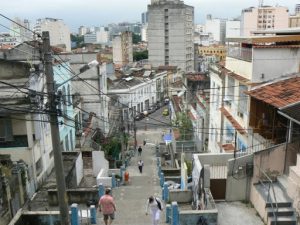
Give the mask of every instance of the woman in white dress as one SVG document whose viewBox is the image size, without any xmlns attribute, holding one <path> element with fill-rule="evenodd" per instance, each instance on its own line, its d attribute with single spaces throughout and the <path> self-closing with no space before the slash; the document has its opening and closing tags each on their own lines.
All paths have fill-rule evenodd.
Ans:
<svg viewBox="0 0 300 225">
<path fill-rule="evenodd" d="M 151 196 L 150 196 L 147 201 L 146 211 L 146 215 L 148 215 L 149 211 L 150 208 L 151 212 L 152 220 L 152 225 L 157 225 L 159 224 L 160 216 L 160 211 L 164 210 L 163 209 L 163 205 L 160 200 L 161 199 Z"/>
</svg>

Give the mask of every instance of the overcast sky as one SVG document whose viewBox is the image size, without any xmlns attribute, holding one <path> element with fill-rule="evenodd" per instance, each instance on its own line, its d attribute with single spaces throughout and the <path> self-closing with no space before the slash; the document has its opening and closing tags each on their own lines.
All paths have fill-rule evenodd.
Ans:
<svg viewBox="0 0 300 225">
<path fill-rule="evenodd" d="M 22 19 L 28 19 L 32 22 L 39 18 L 43 18 L 48 17 L 62 19 L 70 27 L 72 31 L 77 31 L 80 25 L 91 26 L 98 26 L 105 25 L 109 23 L 128 22 L 136 22 L 141 20 L 141 13 L 147 11 L 147 6 L 151 0 L 1 0 L 1 13 L 8 17 L 13 18 L 18 17 Z M 195 7 L 195 23 L 204 23 L 206 14 L 212 14 L 213 17 L 224 18 L 233 18 L 239 16 L 243 8 L 245 8 L 258 5 L 258 0 L 184 0 L 185 4 L 190 5 Z M 264 0 L 264 5 L 279 5 L 288 7 L 291 13 L 294 13 L 295 4 L 300 3 L 300 0 Z M 7 24 L 7 22 L 0 16 L 0 24 Z M 0 28 L 0 32 L 4 29 Z"/>
</svg>

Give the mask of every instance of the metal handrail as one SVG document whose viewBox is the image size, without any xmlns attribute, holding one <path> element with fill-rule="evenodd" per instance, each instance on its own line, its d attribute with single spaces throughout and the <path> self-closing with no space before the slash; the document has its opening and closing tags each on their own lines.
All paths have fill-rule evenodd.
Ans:
<svg viewBox="0 0 300 225">
<path fill-rule="evenodd" d="M 273 182 L 271 178 L 267 175 L 265 171 L 264 171 L 259 167 L 258 166 L 259 171 L 266 177 L 269 183 L 268 188 L 268 194 L 267 201 L 270 201 L 272 209 L 272 213 L 275 219 L 275 225 L 277 224 L 277 218 L 278 208 L 278 204 L 276 198 L 276 194 L 275 194 Z M 276 209 L 275 210 L 277 211 L 274 211 L 274 208 L 272 199 L 270 195 L 270 188 L 271 188 L 273 193 L 275 204 Z M 259 180 L 260 183 L 265 187 L 267 186 L 262 182 L 264 181 Z"/>
</svg>

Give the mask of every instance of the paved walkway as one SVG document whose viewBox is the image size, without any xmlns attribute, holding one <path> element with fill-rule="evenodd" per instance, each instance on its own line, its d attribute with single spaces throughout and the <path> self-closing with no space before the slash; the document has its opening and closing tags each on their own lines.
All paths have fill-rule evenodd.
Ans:
<svg viewBox="0 0 300 225">
<path fill-rule="evenodd" d="M 145 215 L 146 203 L 147 199 L 151 194 L 161 198 L 162 189 L 159 185 L 159 180 L 157 170 L 155 152 L 155 146 L 151 144 L 147 144 L 143 147 L 143 140 L 147 139 L 148 143 L 158 143 L 161 139 L 161 133 L 157 130 L 152 130 L 148 131 L 138 131 L 137 135 L 138 145 L 141 145 L 143 149 L 141 156 L 135 155 L 131 160 L 131 162 L 127 169 L 129 173 L 130 180 L 128 185 L 124 185 L 117 188 L 113 189 L 113 196 L 115 199 L 117 210 L 115 219 L 111 225 L 151 225 L 151 217 Z M 139 159 L 143 159 L 144 163 L 143 173 L 140 175 L 137 164 Z M 165 211 L 163 211 L 161 215 L 161 225 L 165 224 Z M 101 214 L 98 212 L 98 224 L 104 224 Z"/>
</svg>

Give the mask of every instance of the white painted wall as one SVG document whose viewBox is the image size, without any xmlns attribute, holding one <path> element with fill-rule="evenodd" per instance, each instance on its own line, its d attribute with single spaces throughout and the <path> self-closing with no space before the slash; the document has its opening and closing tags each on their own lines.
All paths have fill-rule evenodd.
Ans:
<svg viewBox="0 0 300 225">
<path fill-rule="evenodd" d="M 246 78 L 250 80 L 251 80 L 252 76 L 252 66 L 253 68 L 252 62 L 249 62 L 233 58 L 227 56 L 226 59 L 226 65 L 225 67 L 229 70 L 237 74 L 241 75 Z"/>
<path fill-rule="evenodd" d="M 75 163 L 76 165 L 76 177 L 77 185 L 79 185 L 82 179 L 84 174 L 83 169 L 83 163 L 82 154 L 81 151 Z"/>
<path fill-rule="evenodd" d="M 226 21 L 226 38 L 231 37 L 239 37 L 240 35 L 240 30 L 241 22 L 239 21 L 229 20 L 231 21 Z"/>
<path fill-rule="evenodd" d="M 219 76 L 212 71 L 210 71 L 211 83 L 210 81 L 211 87 L 210 85 L 211 90 L 210 95 L 210 114 L 209 127 L 209 131 L 208 152 L 215 153 L 220 153 L 220 149 L 218 145 L 218 143 L 220 140 L 221 117 L 221 113 L 219 109 L 220 107 L 221 106 L 217 104 L 217 98 L 219 98 L 219 103 L 220 105 L 222 99 L 221 96 L 217 97 L 218 93 L 216 87 L 220 87 L 220 91 L 222 88 L 222 81 Z M 218 128 L 216 129 L 213 128 Z"/>
<path fill-rule="evenodd" d="M 94 177 L 97 177 L 101 169 L 105 170 L 104 171 L 103 173 L 107 176 L 109 167 L 109 163 L 108 162 L 105 158 L 104 153 L 103 151 L 93 151 L 92 153 L 92 157 L 93 173 Z"/>
<path fill-rule="evenodd" d="M 253 50 L 253 75 L 252 82 L 259 82 L 271 80 L 282 76 L 300 72 L 299 71 L 300 65 L 300 48 L 257 48 Z M 264 79 L 261 78 L 261 74 L 264 74 Z"/>
</svg>

